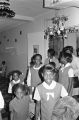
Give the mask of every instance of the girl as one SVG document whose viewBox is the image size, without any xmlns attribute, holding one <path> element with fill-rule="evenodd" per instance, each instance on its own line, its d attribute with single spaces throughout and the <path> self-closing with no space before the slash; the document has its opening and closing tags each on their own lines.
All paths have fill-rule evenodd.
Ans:
<svg viewBox="0 0 79 120">
<path fill-rule="evenodd" d="M 51 62 L 55 62 L 57 70 L 60 66 L 58 59 L 55 57 L 55 53 L 54 49 L 50 48 L 50 50 L 49 48 L 47 52 L 48 56 L 48 59 L 47 57 L 44 64 L 47 64 Z"/>
<path fill-rule="evenodd" d="M 35 93 L 34 94 L 34 98 L 37 102 L 36 103 L 35 116 L 35 120 L 37 120 L 37 119 L 39 115 L 41 109 L 41 115 L 40 113 L 41 119 L 42 120 L 51 120 L 52 116 L 52 114 L 54 107 L 56 103 L 60 98 L 60 97 L 64 97 L 68 95 L 67 91 L 66 90 L 63 85 L 60 84 L 56 82 L 54 78 L 55 76 L 56 71 L 55 70 L 53 66 L 49 64 L 45 65 L 43 72 L 44 82 L 36 87 Z"/>
<path fill-rule="evenodd" d="M 9 84 L 8 93 L 12 93 L 12 88 L 14 85 L 19 83 L 24 84 L 24 82 L 20 80 L 20 75 L 22 75 L 22 73 L 20 71 L 16 70 L 14 71 L 12 71 L 11 76 L 12 78 L 10 79 L 12 79 Z"/>
<path fill-rule="evenodd" d="M 31 111 L 34 115 L 35 111 L 35 101 L 33 100 L 34 90 L 36 86 L 42 82 L 40 76 L 39 75 L 39 71 L 42 66 L 42 56 L 39 54 L 35 54 L 34 57 L 34 61 L 35 61 L 33 66 L 29 68 L 29 70 L 27 78 L 27 85 L 29 86 L 30 92 L 30 99 L 32 100 L 32 104 L 30 106 L 31 110 L 30 108 L 30 113 Z"/>
<path fill-rule="evenodd" d="M 70 53 L 62 52 L 61 51 L 60 58 L 59 57 L 61 65 L 62 66 L 59 71 L 59 78 L 58 82 L 62 84 L 63 84 L 63 85 L 66 89 L 69 94 L 71 95 L 72 93 L 71 92 L 72 88 L 72 84 L 74 76 L 73 70 L 71 65 L 72 59 L 72 55 Z"/>
<path fill-rule="evenodd" d="M 25 87 L 25 85 L 23 85 L 19 83 L 20 84 L 16 84 L 14 87 L 14 91 L 15 97 L 14 99 L 10 101 L 9 107 L 11 114 L 11 120 L 27 120 L 29 117 L 29 100 L 30 102 L 29 96 L 30 95 L 26 94 L 26 90 L 28 94 L 28 88 Z"/>
<path fill-rule="evenodd" d="M 30 92 L 32 95 L 32 91 L 33 92 L 35 87 L 42 82 L 41 81 L 41 80 L 38 73 L 39 70 L 42 66 L 42 56 L 40 54 L 36 54 L 34 57 L 35 61 L 35 65 L 34 63 L 33 67 L 30 67 L 29 70 L 27 78 L 27 84 L 30 88 Z"/>
</svg>

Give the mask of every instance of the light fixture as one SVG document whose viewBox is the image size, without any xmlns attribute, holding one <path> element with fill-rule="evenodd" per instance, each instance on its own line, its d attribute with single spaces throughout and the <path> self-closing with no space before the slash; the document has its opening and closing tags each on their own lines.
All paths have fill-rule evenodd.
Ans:
<svg viewBox="0 0 79 120">
<path fill-rule="evenodd" d="M 14 11 L 10 9 L 10 4 L 9 0 L 0 0 L 0 17 L 5 17 L 10 18 L 15 16 L 15 12 Z"/>
<path fill-rule="evenodd" d="M 63 15 L 61 16 L 56 16 L 52 18 L 51 19 L 52 23 L 52 27 L 49 27 L 49 26 L 44 30 L 45 36 L 43 37 L 47 38 L 48 35 L 59 36 L 66 37 L 66 34 L 65 23 L 68 19 L 69 18 Z"/>
<path fill-rule="evenodd" d="M 60 16 L 57 14 L 55 14 L 55 17 L 51 18 L 52 25 L 50 26 L 47 24 L 49 26 L 45 27 L 44 34 L 45 32 L 44 38 L 47 39 L 47 36 L 51 35 L 56 36 L 62 36 L 63 38 L 67 38 L 67 35 L 68 33 L 79 32 L 79 26 L 75 26 L 66 28 L 65 25 L 65 23 L 68 19 L 68 17 L 63 15 L 61 16 Z M 43 0 L 43 8 L 51 9 L 55 10 L 55 13 L 57 11 L 71 7 L 79 8 L 78 3 L 79 0 Z"/>
</svg>

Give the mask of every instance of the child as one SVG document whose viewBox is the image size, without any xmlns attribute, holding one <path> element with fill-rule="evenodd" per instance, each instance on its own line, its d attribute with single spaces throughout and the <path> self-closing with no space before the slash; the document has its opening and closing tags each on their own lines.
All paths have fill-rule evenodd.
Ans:
<svg viewBox="0 0 79 120">
<path fill-rule="evenodd" d="M 42 82 L 41 81 L 41 80 L 38 73 L 39 70 L 42 66 L 42 56 L 40 54 L 37 54 L 33 57 L 35 58 L 35 62 L 34 66 L 29 68 L 29 70 L 27 78 L 27 85 L 30 87 L 31 95 L 32 93 L 33 92 L 35 87 Z"/>
<path fill-rule="evenodd" d="M 60 66 L 58 59 L 55 57 L 55 53 L 54 49 L 50 48 L 52 49 L 48 49 L 47 54 L 48 54 L 48 58 L 46 59 L 44 64 L 49 64 L 51 62 L 55 62 L 56 66 L 56 68 L 59 68 Z"/>
<path fill-rule="evenodd" d="M 37 102 L 36 103 L 35 116 L 35 120 L 37 120 L 40 113 L 41 120 L 51 120 L 53 110 L 56 103 L 60 98 L 60 97 L 64 97 L 68 95 L 67 91 L 66 90 L 63 85 L 60 85 L 62 84 L 56 82 L 54 78 L 55 76 L 55 72 L 56 72 L 53 66 L 49 64 L 45 65 L 43 72 L 44 82 L 38 86 L 37 86 L 34 94 L 34 98 Z M 41 109 L 41 114 L 40 112 Z"/>
<path fill-rule="evenodd" d="M 6 77 L 7 66 L 5 61 L 2 61 L 1 67 L 2 69 L 2 77 Z"/>
<path fill-rule="evenodd" d="M 73 57 L 71 64 L 74 71 L 74 76 L 78 77 L 79 79 L 79 56 L 78 58 L 75 54 L 75 52 L 72 46 L 67 46 L 63 48 L 63 52 L 66 52 L 72 54 L 72 59 Z"/>
<path fill-rule="evenodd" d="M 44 79 L 42 73 L 43 75 L 43 70 L 45 66 L 44 64 L 39 70 L 39 75 L 40 77 L 42 82 L 44 82 Z M 48 64 L 52 65 L 52 67 L 56 68 L 56 66 L 55 62 L 51 62 Z"/>
<path fill-rule="evenodd" d="M 19 83 L 20 84 L 16 84 L 14 87 L 14 91 L 15 97 L 14 99 L 10 101 L 9 107 L 11 114 L 11 120 L 27 120 L 29 117 L 29 103 L 30 99 L 28 94 L 26 94 L 26 89 L 25 85 L 23 85 Z M 27 91 L 28 93 L 28 88 Z"/>
<path fill-rule="evenodd" d="M 12 72 L 11 75 L 12 79 L 9 84 L 8 93 L 12 93 L 12 87 L 16 84 L 20 83 L 24 84 L 24 82 L 20 80 L 20 76 L 22 73 L 20 71 L 16 70 Z"/>
<path fill-rule="evenodd" d="M 4 107 L 4 99 L 0 90 L 0 120 L 2 120 L 1 111 Z"/>
<path fill-rule="evenodd" d="M 61 63 L 63 67 L 60 68 L 59 73 L 59 83 L 61 83 L 65 88 L 69 94 L 71 93 L 72 83 L 74 75 L 73 70 L 71 65 L 72 59 L 72 55 L 69 53 L 65 53 L 67 52 L 63 53 L 65 52 L 61 52 L 60 59 L 60 63 Z"/>
<path fill-rule="evenodd" d="M 35 54 L 31 57 L 30 66 L 28 66 L 26 71 L 26 75 L 24 79 L 25 84 L 27 84 L 27 79 L 29 72 L 29 68 L 32 68 L 35 64 L 35 57 L 36 55 Z"/>
</svg>

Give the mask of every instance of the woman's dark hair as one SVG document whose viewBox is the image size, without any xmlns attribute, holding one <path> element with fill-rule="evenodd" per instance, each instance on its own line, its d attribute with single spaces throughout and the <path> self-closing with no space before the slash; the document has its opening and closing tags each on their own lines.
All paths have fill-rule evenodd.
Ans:
<svg viewBox="0 0 79 120">
<path fill-rule="evenodd" d="M 55 50 L 51 48 L 49 49 L 48 50 L 48 54 L 49 52 L 51 56 L 54 56 L 55 54 Z"/>
<path fill-rule="evenodd" d="M 72 59 L 72 54 L 68 53 L 62 51 L 60 54 L 59 62 L 60 61 L 61 63 L 61 58 L 65 58 L 67 62 L 71 63 L 73 58 Z"/>
<path fill-rule="evenodd" d="M 18 83 L 19 84 L 15 84 L 12 89 L 12 91 L 15 95 L 16 93 L 16 92 L 19 88 L 25 93 L 23 94 L 28 94 L 29 91 L 27 90 L 29 90 L 28 87 L 28 86 Z"/>
<path fill-rule="evenodd" d="M 35 63 L 35 56 L 34 54 L 31 58 L 30 66 L 33 66 Z"/>
<path fill-rule="evenodd" d="M 65 52 L 72 54 L 73 52 L 73 47 L 71 46 L 68 46 L 64 47 L 62 51 Z"/>
<path fill-rule="evenodd" d="M 56 68 L 51 64 L 46 64 L 48 65 L 44 65 L 43 72 L 44 74 L 45 71 L 49 71 L 53 73 L 56 73 Z"/>
<path fill-rule="evenodd" d="M 42 61 L 42 55 L 40 54 L 35 54 L 35 59 L 38 55 L 41 59 Z"/>
</svg>

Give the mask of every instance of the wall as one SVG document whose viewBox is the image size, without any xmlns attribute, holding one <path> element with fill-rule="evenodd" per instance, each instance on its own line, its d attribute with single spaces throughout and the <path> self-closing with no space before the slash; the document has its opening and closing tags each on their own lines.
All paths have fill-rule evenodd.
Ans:
<svg viewBox="0 0 79 120">
<path fill-rule="evenodd" d="M 30 58 L 33 54 L 33 44 L 37 44 L 36 45 L 38 44 L 40 46 L 40 52 L 43 56 L 43 62 L 44 60 L 47 56 L 48 42 L 48 38 L 47 40 L 43 38 L 44 34 L 43 35 L 45 28 L 46 30 L 47 26 L 51 26 L 51 21 L 50 21 L 55 15 L 56 14 L 62 16 L 60 15 L 64 15 L 68 17 L 68 20 L 65 25 L 67 27 L 65 28 L 72 26 L 79 25 L 79 16 L 78 12 L 79 14 L 79 9 L 73 7 L 72 9 L 72 7 L 70 8 L 64 9 L 59 11 L 49 10 L 49 12 L 36 17 L 33 23 L 30 23 L 28 26 L 28 30 L 29 34 L 28 35 L 28 49 L 31 49 L 29 50 L 28 51 L 28 56 L 29 54 L 28 59 L 28 64 L 30 60 Z M 76 34 L 74 33 L 70 33 L 69 35 L 68 33 L 68 37 L 69 38 L 65 39 L 64 46 L 68 45 L 72 45 L 74 48 L 75 50 L 76 48 Z M 44 47 L 44 50 L 42 49 L 41 48 Z M 40 35 L 41 33 L 41 37 Z M 44 46 L 43 44 L 44 42 Z"/>
<path fill-rule="evenodd" d="M 76 42 L 77 38 L 76 33 L 69 33 L 68 36 L 68 38 L 64 40 L 64 46 L 71 45 L 69 46 L 73 46 L 74 49 L 76 49 L 76 45 L 77 47 Z"/>
<path fill-rule="evenodd" d="M 2 59 L 6 59 L 7 60 L 8 70 L 9 72 L 12 69 L 16 69 L 16 68 L 21 70 L 25 73 L 27 65 L 29 64 L 30 60 L 30 58 L 33 54 L 33 45 L 39 45 L 39 53 L 42 54 L 43 58 L 43 63 L 44 61 L 44 60 L 47 56 L 48 42 L 48 40 L 44 39 L 44 31 L 47 26 L 47 21 L 48 21 L 53 17 L 55 16 L 55 11 L 51 10 L 48 11 L 50 12 L 37 16 L 34 21 L 27 24 L 27 23 L 23 25 L 17 26 L 17 27 L 7 31 L 1 33 L 0 38 L 0 39 L 2 42 L 2 44 L 0 44 L 0 55 Z M 68 21 L 66 23 L 66 27 L 71 26 L 78 25 L 79 23 L 79 13 L 78 15 L 79 10 L 75 8 L 69 8 L 67 9 L 62 10 L 64 11 L 60 11 L 56 14 L 64 15 L 68 16 Z M 73 45 L 75 49 L 76 47 L 76 39 L 75 34 L 71 34 L 65 42 L 65 46 L 68 45 Z M 22 30 L 22 35 L 20 35 L 20 30 Z M 18 41 L 16 42 L 15 38 L 17 38 Z"/>
<path fill-rule="evenodd" d="M 44 39 L 43 41 L 44 37 L 43 38 L 44 34 L 43 32 L 36 32 L 34 33 L 29 33 L 28 36 L 28 41 L 29 39 L 28 43 L 28 47 L 29 45 L 28 50 L 28 56 L 29 54 L 28 59 L 28 64 L 29 64 L 31 56 L 35 53 L 33 53 L 34 51 L 33 50 L 33 46 L 36 45 L 40 46 L 39 47 L 39 55 L 40 53 L 43 57 L 43 60 L 41 61 L 44 61 Z"/>
<path fill-rule="evenodd" d="M 6 31 L 1 33 L 0 40 L 1 44 L 0 45 L 0 58 L 1 56 L 2 60 L 6 60 L 8 68 L 8 69 L 7 73 L 8 72 L 12 70 L 17 69 L 21 70 L 25 75 L 26 71 L 28 58 L 28 47 L 27 32 L 25 28 L 27 27 L 23 27 L 26 25 L 22 25 L 20 26 L 19 26 L 10 30 Z"/>
</svg>

